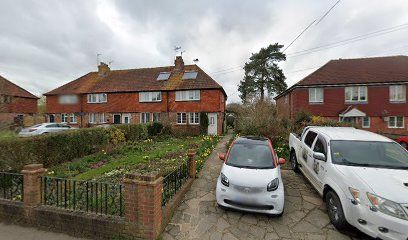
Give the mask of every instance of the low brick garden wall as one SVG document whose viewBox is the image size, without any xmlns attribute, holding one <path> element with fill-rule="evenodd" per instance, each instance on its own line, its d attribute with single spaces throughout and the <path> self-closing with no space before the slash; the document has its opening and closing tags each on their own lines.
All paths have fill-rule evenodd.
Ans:
<svg viewBox="0 0 408 240">
<path fill-rule="evenodd" d="M 187 191 L 191 186 L 196 174 L 195 153 L 189 153 L 189 159 L 187 164 L 173 173 L 172 178 L 180 182 L 174 182 L 173 187 L 170 192 L 164 184 L 164 178 L 158 174 L 154 173 L 147 175 L 135 173 L 126 175 L 123 184 L 123 194 L 124 212 L 123 216 L 112 216 L 104 214 L 100 214 L 44 205 L 43 197 L 44 189 L 42 180 L 45 170 L 41 164 L 34 164 L 25 166 L 22 172 L 23 178 L 22 196 L 6 199 L 0 199 L 0 221 L 27 226 L 33 226 L 42 229 L 65 233 L 77 237 L 84 237 L 96 239 L 110 239 L 118 237 L 129 239 L 157 239 L 162 232 Z M 70 199 L 65 191 L 65 196 L 61 196 L 61 199 Z M 56 206 L 64 206 L 71 205 L 66 202 Z"/>
</svg>

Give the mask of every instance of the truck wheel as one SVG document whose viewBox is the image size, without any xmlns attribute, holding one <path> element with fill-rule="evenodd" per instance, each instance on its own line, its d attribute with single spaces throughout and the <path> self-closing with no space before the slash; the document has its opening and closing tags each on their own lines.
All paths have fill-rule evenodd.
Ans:
<svg viewBox="0 0 408 240">
<path fill-rule="evenodd" d="M 290 154 L 291 165 L 294 172 L 299 173 L 299 167 L 297 161 L 296 154 L 293 150 Z"/>
<path fill-rule="evenodd" d="M 345 217 L 340 200 L 336 193 L 332 191 L 329 191 L 326 195 L 325 197 L 328 214 L 329 217 L 332 224 L 339 230 L 343 230 L 347 228 L 349 226 Z"/>
</svg>

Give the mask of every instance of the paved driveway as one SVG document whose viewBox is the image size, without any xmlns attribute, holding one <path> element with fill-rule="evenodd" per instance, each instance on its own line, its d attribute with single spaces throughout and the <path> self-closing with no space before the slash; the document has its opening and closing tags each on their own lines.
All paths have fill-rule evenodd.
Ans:
<svg viewBox="0 0 408 240">
<path fill-rule="evenodd" d="M 369 238 L 356 230 L 343 234 L 338 232 L 330 223 L 326 211 L 325 205 L 312 187 L 306 181 L 303 176 L 296 174 L 292 171 L 288 170 L 283 170 L 283 179 L 285 186 L 285 193 L 286 197 L 285 202 L 285 214 L 281 217 L 270 217 L 259 214 L 244 213 L 231 210 L 223 210 L 217 207 L 215 196 L 216 179 L 217 179 L 222 163 L 217 157 L 217 153 L 225 152 L 225 142 L 229 136 L 221 141 L 210 157 L 181 204 L 175 213 L 170 223 L 166 228 L 162 238 L 166 240 L 179 239 L 312 239 L 367 239 Z"/>
</svg>

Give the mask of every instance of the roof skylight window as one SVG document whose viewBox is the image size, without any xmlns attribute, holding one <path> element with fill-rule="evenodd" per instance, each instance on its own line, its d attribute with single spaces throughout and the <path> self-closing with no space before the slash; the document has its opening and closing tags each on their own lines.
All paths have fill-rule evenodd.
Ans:
<svg viewBox="0 0 408 240">
<path fill-rule="evenodd" d="M 196 79 L 198 72 L 196 71 L 188 71 L 184 72 L 182 79 L 184 80 L 191 79 Z"/>
<path fill-rule="evenodd" d="M 168 80 L 171 74 L 170 72 L 160 72 L 160 73 L 157 78 L 157 80 Z"/>
</svg>

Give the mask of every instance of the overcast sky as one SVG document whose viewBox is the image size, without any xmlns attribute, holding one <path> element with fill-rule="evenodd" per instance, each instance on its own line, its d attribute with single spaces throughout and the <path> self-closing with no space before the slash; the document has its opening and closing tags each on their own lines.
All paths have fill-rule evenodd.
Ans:
<svg viewBox="0 0 408 240">
<path fill-rule="evenodd" d="M 111 69 L 118 69 L 163 66 L 172 65 L 175 54 L 174 46 L 180 46 L 186 51 L 183 55 L 186 64 L 192 64 L 194 59 L 198 58 L 201 67 L 223 86 L 229 96 L 229 102 L 239 101 L 237 86 L 243 75 L 242 67 L 252 53 L 269 44 L 277 42 L 286 46 L 314 20 L 320 18 L 337 0 L 293 1 L 254 0 L 148 1 L 49 0 L 34 1 L 26 0 L 0 0 L 0 75 L 25 88 L 35 94 L 39 95 L 97 69 L 96 53 L 102 53 L 101 60 L 108 62 L 112 60 Z M 287 78 L 288 86 L 292 85 L 331 59 L 392 55 L 408 55 L 408 0 L 343 0 L 318 24 L 313 24 L 286 52 L 289 58 L 281 65 Z M 297 52 L 333 43 L 340 43 L 334 48 L 332 44 L 320 51 L 295 56 Z M 362 35 L 366 38 L 361 40 L 354 38 Z"/>
</svg>

